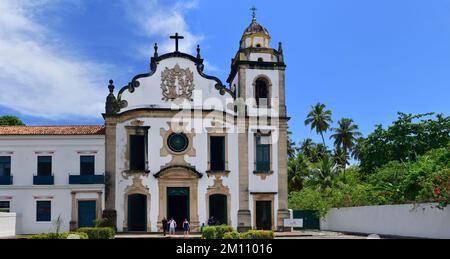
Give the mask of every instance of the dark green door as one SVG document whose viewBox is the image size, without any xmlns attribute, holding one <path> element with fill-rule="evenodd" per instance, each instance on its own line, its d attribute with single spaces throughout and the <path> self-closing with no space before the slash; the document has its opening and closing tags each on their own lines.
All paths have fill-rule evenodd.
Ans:
<svg viewBox="0 0 450 259">
<path fill-rule="evenodd" d="M 190 220 L 189 201 L 189 194 L 190 188 L 167 188 L 167 216 L 169 220 L 172 218 L 176 221 L 177 225 L 177 230 L 182 230 L 184 220 L 187 219 L 188 221 Z"/>
<path fill-rule="evenodd" d="M 209 198 L 209 215 L 213 217 L 216 221 L 216 225 L 228 224 L 227 215 L 227 195 L 217 194 L 215 195 L 211 195 Z"/>
<path fill-rule="evenodd" d="M 147 214 L 147 200 L 146 202 L 147 196 L 139 194 L 133 195 L 128 195 L 128 230 L 131 231 L 143 232 L 146 231 L 147 225 L 147 220 L 146 222 Z"/>
<path fill-rule="evenodd" d="M 272 202 L 270 201 L 256 201 L 256 228 L 259 230 L 272 230 Z"/>
<path fill-rule="evenodd" d="M 306 229 L 312 229 L 316 230 L 320 229 L 320 219 L 316 212 L 317 211 L 309 210 L 297 210 L 293 211 L 293 218 L 296 219 L 303 219 L 303 228 L 295 228 L 295 230 Z"/>
<path fill-rule="evenodd" d="M 78 201 L 78 226 L 79 228 L 88 227 L 94 227 L 95 223 L 94 222 L 96 219 L 96 201 Z"/>
</svg>

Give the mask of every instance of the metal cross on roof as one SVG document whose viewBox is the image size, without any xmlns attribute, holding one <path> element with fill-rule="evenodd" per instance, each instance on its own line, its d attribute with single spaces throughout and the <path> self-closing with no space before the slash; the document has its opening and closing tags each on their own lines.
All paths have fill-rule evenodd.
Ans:
<svg viewBox="0 0 450 259">
<path fill-rule="evenodd" d="M 179 35 L 177 32 L 174 36 L 170 36 L 170 39 L 175 39 L 175 52 L 179 52 L 179 41 L 180 39 L 184 39 L 184 37 L 183 36 L 179 36 Z"/>
<path fill-rule="evenodd" d="M 253 20 L 256 20 L 256 13 L 257 9 L 254 5 L 250 10 L 252 11 L 252 14 Z"/>
</svg>

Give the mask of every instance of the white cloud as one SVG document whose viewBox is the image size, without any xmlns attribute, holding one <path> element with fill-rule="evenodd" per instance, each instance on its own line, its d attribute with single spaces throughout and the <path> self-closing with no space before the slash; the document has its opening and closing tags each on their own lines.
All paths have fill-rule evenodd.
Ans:
<svg viewBox="0 0 450 259">
<path fill-rule="evenodd" d="M 170 4 L 156 0 L 140 0 L 134 1 L 122 0 L 122 4 L 124 5 L 127 17 L 137 25 L 136 32 L 141 34 L 150 40 L 158 41 L 159 47 L 159 53 L 173 52 L 175 48 L 174 41 L 169 39 L 169 36 L 177 32 L 186 38 L 180 41 L 180 51 L 187 53 L 194 53 L 197 45 L 205 38 L 201 35 L 194 34 L 190 28 L 186 20 L 186 13 L 190 10 L 198 6 L 198 0 L 182 0 L 176 1 Z M 152 44 L 145 44 L 145 47 L 138 47 L 147 57 L 153 53 Z"/>
<path fill-rule="evenodd" d="M 90 118 L 99 117 L 104 108 L 104 100 L 107 94 L 105 82 L 99 82 L 106 69 L 104 65 L 97 64 L 87 59 L 81 59 L 79 54 L 64 46 L 64 42 L 59 39 L 56 35 L 39 22 L 38 15 L 43 9 L 55 7 L 60 1 L 38 0 L 0 0 L 0 105 L 19 112 L 25 115 L 55 120 L 59 119 Z M 65 0 L 65 4 L 72 2 Z"/>
</svg>

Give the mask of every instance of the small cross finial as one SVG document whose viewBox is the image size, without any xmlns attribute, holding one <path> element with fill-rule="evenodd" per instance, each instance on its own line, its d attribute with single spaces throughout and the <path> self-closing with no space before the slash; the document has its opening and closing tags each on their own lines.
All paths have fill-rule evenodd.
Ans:
<svg viewBox="0 0 450 259">
<path fill-rule="evenodd" d="M 179 36 L 179 35 L 177 32 L 174 36 L 170 36 L 170 39 L 175 39 L 175 52 L 179 52 L 179 41 L 180 39 L 184 39 L 184 37 L 183 36 Z"/>
<path fill-rule="evenodd" d="M 257 9 L 254 5 L 250 10 L 252 11 L 252 15 L 253 21 L 256 21 L 256 13 Z"/>
</svg>

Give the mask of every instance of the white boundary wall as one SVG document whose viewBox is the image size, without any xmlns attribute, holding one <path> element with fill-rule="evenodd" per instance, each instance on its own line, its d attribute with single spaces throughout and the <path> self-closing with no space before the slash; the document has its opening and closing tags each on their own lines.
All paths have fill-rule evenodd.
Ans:
<svg viewBox="0 0 450 259">
<path fill-rule="evenodd" d="M 321 221 L 321 229 L 323 230 L 347 232 L 373 234 L 390 235 L 408 237 L 437 238 L 450 238 L 450 208 L 448 207 L 443 210 L 436 208 L 436 204 L 408 204 L 404 205 L 370 206 L 364 207 L 342 208 L 332 208 L 329 212 Z"/>
<path fill-rule="evenodd" d="M 16 235 L 16 214 L 14 213 L 0 213 L 0 238 L 8 237 L 12 237 Z"/>
</svg>

